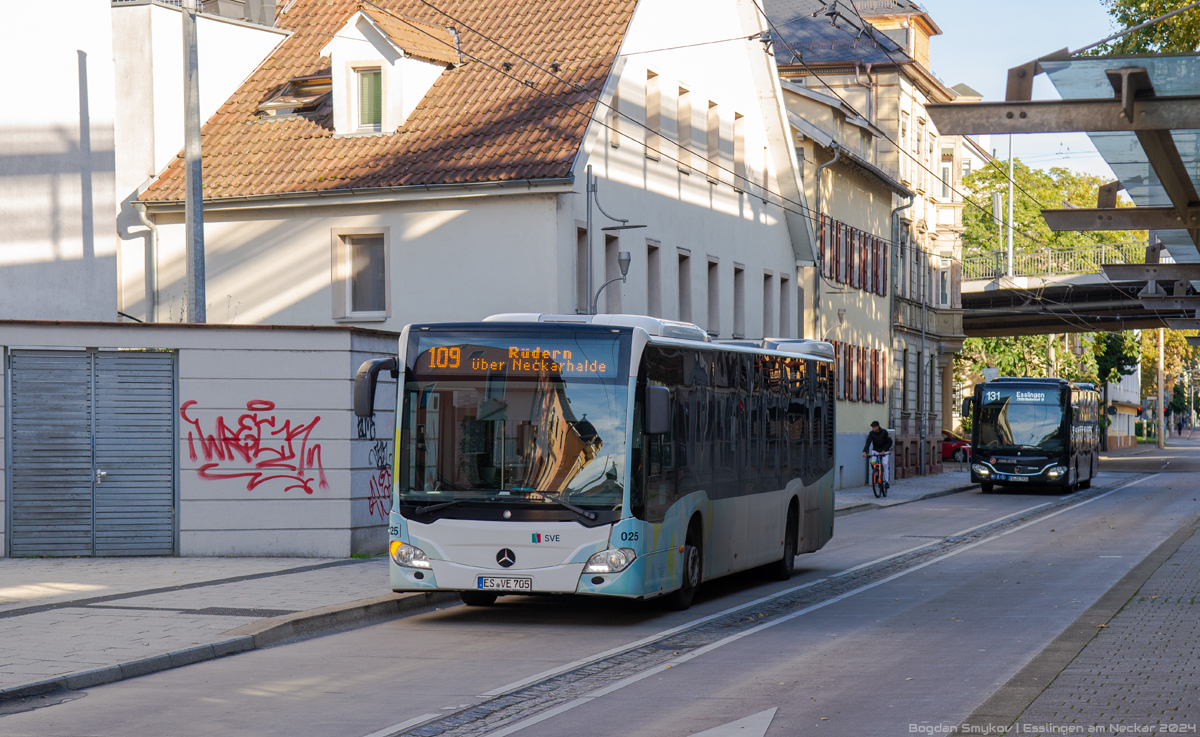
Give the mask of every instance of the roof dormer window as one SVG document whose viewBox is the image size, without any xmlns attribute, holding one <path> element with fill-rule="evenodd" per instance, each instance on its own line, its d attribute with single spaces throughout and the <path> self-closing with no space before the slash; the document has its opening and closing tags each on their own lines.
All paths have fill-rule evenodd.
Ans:
<svg viewBox="0 0 1200 737">
<path fill-rule="evenodd" d="M 391 134 L 402 126 L 443 72 L 458 63 L 457 40 L 453 31 L 375 8 L 360 7 L 321 51 L 322 56 L 329 56 L 332 75 L 332 121 L 335 135 L 355 135 L 377 133 Z"/>
<path fill-rule="evenodd" d="M 382 124 L 383 97 L 382 74 L 380 67 L 356 69 L 358 102 L 357 107 L 357 130 L 361 132 L 381 132 Z"/>
</svg>

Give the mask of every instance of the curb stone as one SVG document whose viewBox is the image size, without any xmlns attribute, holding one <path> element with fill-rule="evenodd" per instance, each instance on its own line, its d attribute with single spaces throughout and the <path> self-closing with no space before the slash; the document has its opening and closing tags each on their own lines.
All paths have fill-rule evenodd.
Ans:
<svg viewBox="0 0 1200 737">
<path fill-rule="evenodd" d="M 64 690 L 79 690 L 180 667 L 260 648 L 357 628 L 424 611 L 434 606 L 459 601 L 458 594 L 453 592 L 427 592 L 429 593 L 390 594 L 259 620 L 221 634 L 232 637 L 218 642 L 197 646 L 0 690 L 0 704 Z"/>
<path fill-rule="evenodd" d="M 978 488 L 980 484 L 970 484 L 928 493 L 909 499 L 886 504 L 870 502 L 849 505 L 835 510 L 835 518 L 861 512 L 892 507 L 918 501 L 946 496 Z"/>
</svg>

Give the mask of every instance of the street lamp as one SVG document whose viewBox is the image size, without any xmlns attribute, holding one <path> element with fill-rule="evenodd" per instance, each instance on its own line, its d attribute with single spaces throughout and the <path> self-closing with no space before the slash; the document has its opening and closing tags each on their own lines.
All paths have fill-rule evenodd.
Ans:
<svg viewBox="0 0 1200 737">
<path fill-rule="evenodd" d="M 592 301 L 591 306 L 590 314 L 597 314 L 597 307 L 600 296 L 604 289 L 615 281 L 625 282 L 631 261 L 631 256 L 630 252 L 624 251 L 618 252 L 618 263 L 621 274 L 621 276 L 609 280 L 598 289 Z"/>
<path fill-rule="evenodd" d="M 822 338 L 822 340 L 826 340 L 828 338 L 829 334 L 843 325 L 845 321 L 846 309 L 837 309 L 838 324 L 831 327 Z"/>
</svg>

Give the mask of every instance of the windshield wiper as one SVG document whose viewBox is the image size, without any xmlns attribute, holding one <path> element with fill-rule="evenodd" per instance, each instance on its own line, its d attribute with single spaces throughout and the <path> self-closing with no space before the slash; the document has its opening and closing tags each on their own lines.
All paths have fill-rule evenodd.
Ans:
<svg viewBox="0 0 1200 737">
<path fill-rule="evenodd" d="M 550 500 L 590 520 L 595 520 L 597 516 L 595 513 L 581 508 L 563 500 L 557 496 L 542 494 L 543 498 Z"/>
<path fill-rule="evenodd" d="M 414 515 L 422 515 L 443 509 L 467 500 L 461 499 L 451 500 L 451 501 L 418 507 L 414 512 Z"/>
</svg>

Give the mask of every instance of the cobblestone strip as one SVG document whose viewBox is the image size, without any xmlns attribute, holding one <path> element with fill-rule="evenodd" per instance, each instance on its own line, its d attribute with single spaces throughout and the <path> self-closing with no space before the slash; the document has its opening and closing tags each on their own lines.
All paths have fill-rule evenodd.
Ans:
<svg viewBox="0 0 1200 737">
<path fill-rule="evenodd" d="M 957 549 L 972 545 L 1136 482 L 1148 476 L 1143 474 L 1110 485 L 1082 491 L 1063 499 L 1056 498 L 1044 507 L 920 547 L 865 567 L 849 571 L 816 584 L 706 622 L 656 641 L 555 676 L 425 724 L 397 731 L 388 737 L 480 737 L 573 701 L 593 695 L 598 691 L 693 655 L 700 649 L 724 639 L 784 618 L 869 585 L 880 583 L 892 576 L 931 562 Z"/>
</svg>

